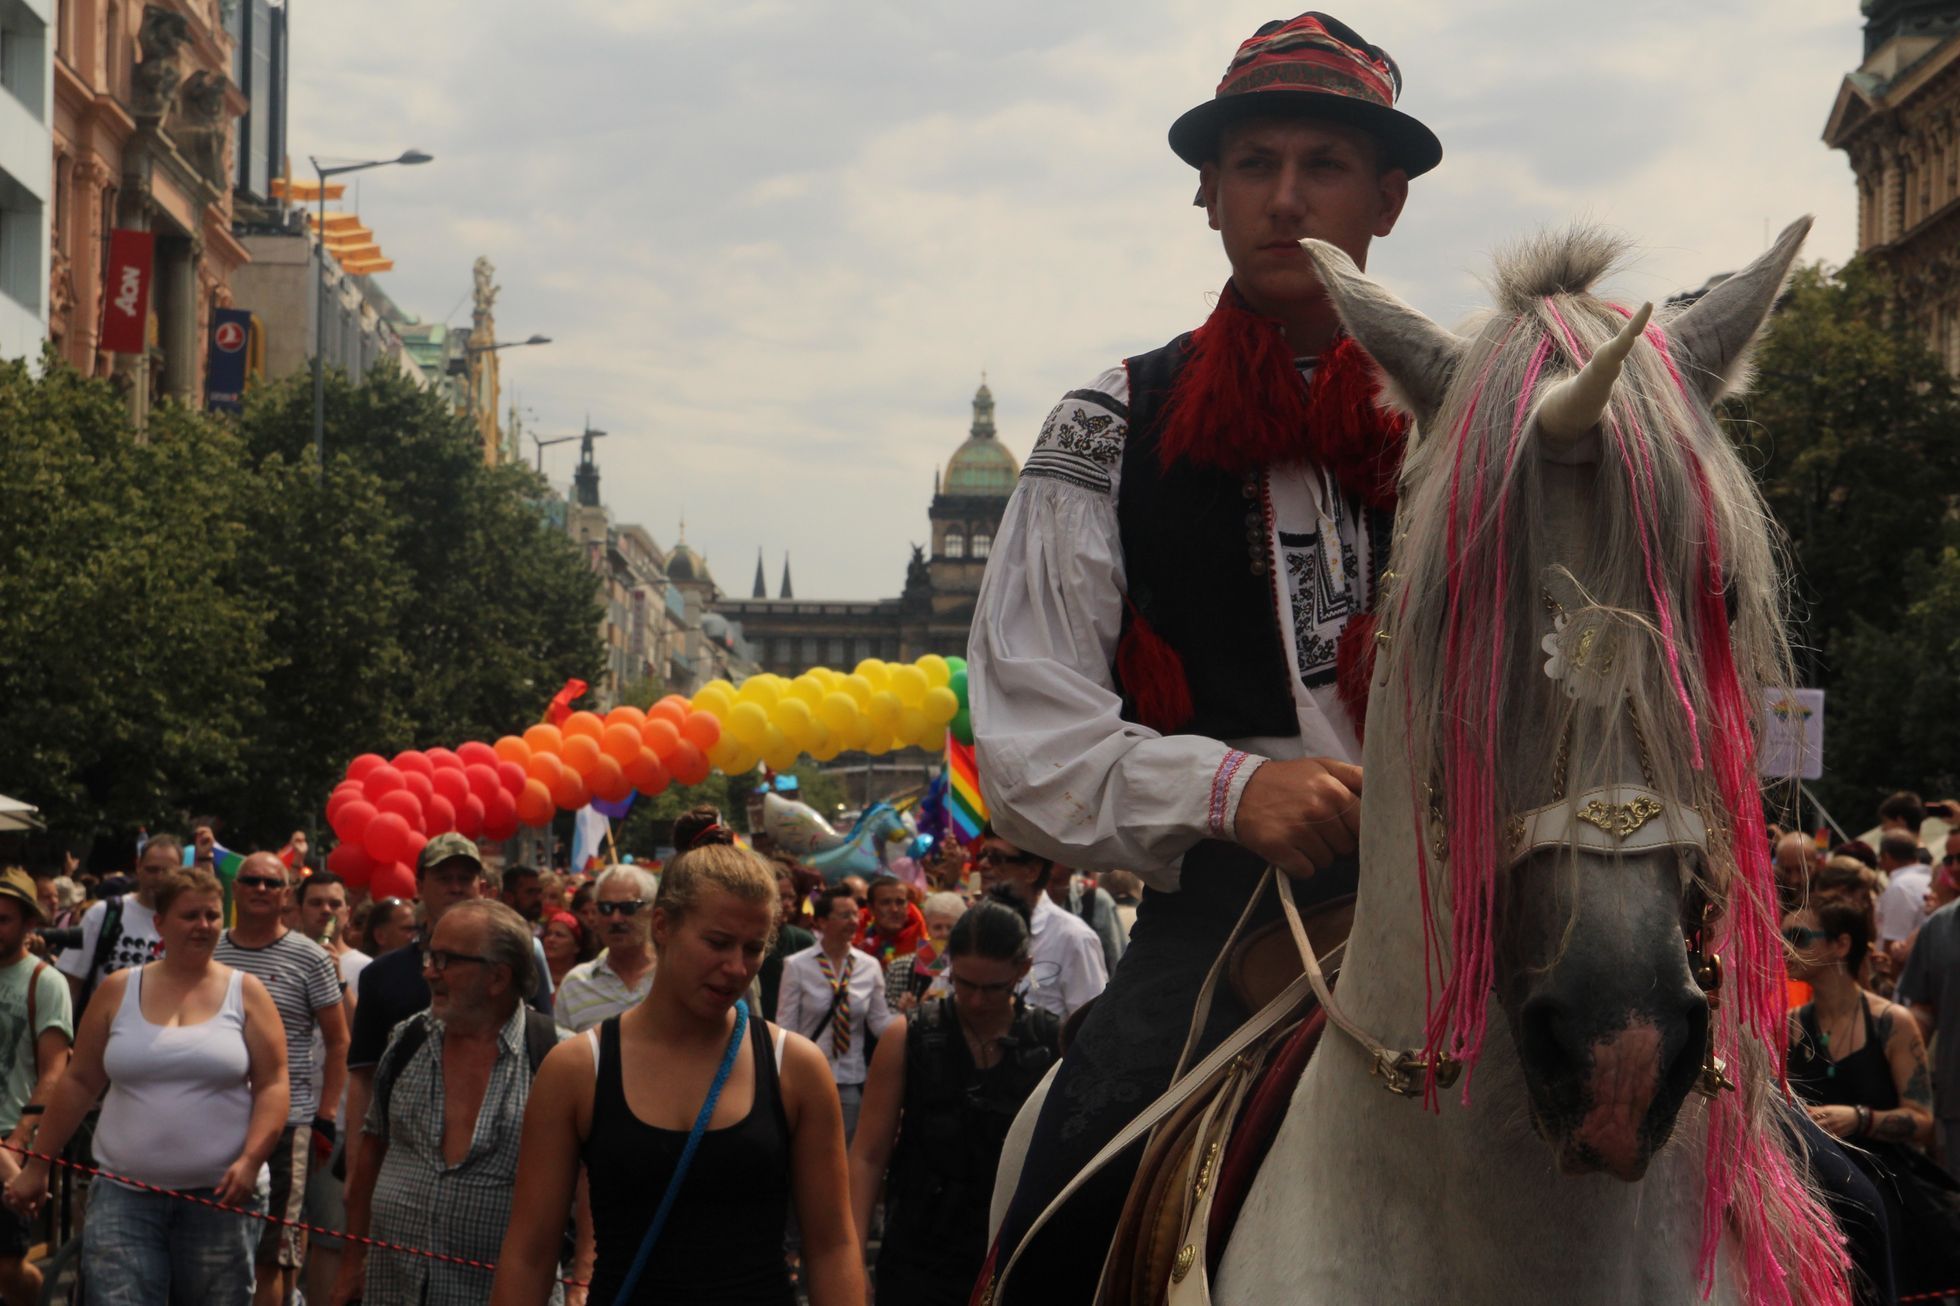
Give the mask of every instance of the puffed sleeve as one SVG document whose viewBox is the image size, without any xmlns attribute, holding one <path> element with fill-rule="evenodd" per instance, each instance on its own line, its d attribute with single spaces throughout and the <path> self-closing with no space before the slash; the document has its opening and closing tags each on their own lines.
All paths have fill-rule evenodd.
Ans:
<svg viewBox="0 0 1960 1306">
<path fill-rule="evenodd" d="M 1004 515 L 983 580 L 969 647 L 968 673 L 981 786 L 995 828 L 1017 845 L 1080 869 L 1130 869 L 1160 891 L 1177 888 L 1183 854 L 1202 838 L 1228 837 L 1239 796 L 1259 760 L 1220 742 L 1193 735 L 1166 736 L 1123 719 L 1111 667 L 1121 626 L 1125 583 L 1116 507 L 1122 445 L 1128 427 L 1121 371 L 1106 374 L 1094 389 L 1071 392 L 1050 415 Z"/>
</svg>

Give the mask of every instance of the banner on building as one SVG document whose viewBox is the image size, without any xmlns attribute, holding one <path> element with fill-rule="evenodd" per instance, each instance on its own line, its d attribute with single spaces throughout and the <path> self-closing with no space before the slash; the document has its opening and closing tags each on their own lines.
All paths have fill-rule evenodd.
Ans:
<svg viewBox="0 0 1960 1306">
<path fill-rule="evenodd" d="M 1758 773 L 1767 778 L 1817 780 L 1823 775 L 1824 719 L 1825 692 L 1817 689 L 1796 689 L 1769 693 L 1765 700 Z"/>
<path fill-rule="evenodd" d="M 206 396 L 208 409 L 236 412 L 242 410 L 242 399 L 247 376 L 248 350 L 252 326 L 252 315 L 249 311 L 232 308 L 213 311 L 207 365 Z"/>
<path fill-rule="evenodd" d="M 151 232 L 116 229 L 111 231 L 103 295 L 101 348 L 111 353 L 142 354 L 146 347 L 149 304 L 153 274 L 154 236 Z"/>
</svg>

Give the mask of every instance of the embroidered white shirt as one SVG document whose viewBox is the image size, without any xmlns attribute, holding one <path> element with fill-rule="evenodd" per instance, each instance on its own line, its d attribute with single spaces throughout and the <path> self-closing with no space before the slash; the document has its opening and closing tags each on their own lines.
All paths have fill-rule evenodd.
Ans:
<svg viewBox="0 0 1960 1306">
<path fill-rule="evenodd" d="M 1284 635 L 1299 736 L 1214 740 L 1192 735 L 1167 736 L 1123 719 L 1112 672 L 1126 585 L 1117 516 L 1121 456 L 1129 422 L 1127 370 L 1118 365 L 1084 390 L 1071 391 L 1048 417 L 995 537 L 970 639 L 968 669 L 982 788 L 995 826 L 1015 844 L 1079 869 L 1130 869 L 1159 891 L 1178 888 L 1183 855 L 1202 838 L 1230 838 L 1243 786 L 1265 759 L 1325 756 L 1358 763 L 1361 753 L 1353 724 L 1339 702 L 1325 645 L 1365 602 L 1360 575 L 1375 565 L 1357 515 L 1337 500 L 1315 467 L 1273 468 L 1266 480 L 1274 515 L 1267 542 L 1270 575 L 1287 579 L 1273 590 L 1278 624 Z"/>
</svg>

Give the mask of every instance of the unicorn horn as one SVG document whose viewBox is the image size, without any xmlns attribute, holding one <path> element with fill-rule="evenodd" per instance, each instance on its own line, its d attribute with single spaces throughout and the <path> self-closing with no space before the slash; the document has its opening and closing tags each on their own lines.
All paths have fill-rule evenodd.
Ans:
<svg viewBox="0 0 1960 1306">
<path fill-rule="evenodd" d="M 1546 439 L 1564 447 L 1576 441 L 1601 422 L 1628 353 L 1647 326 L 1654 309 L 1649 302 L 1635 313 L 1619 335 L 1595 353 L 1579 374 L 1555 386 L 1540 404 L 1537 416 L 1540 431 Z"/>
</svg>

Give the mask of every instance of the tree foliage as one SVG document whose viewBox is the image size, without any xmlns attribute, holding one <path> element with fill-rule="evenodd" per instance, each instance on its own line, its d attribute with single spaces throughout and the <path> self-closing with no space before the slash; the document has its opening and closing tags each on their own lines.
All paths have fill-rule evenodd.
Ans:
<svg viewBox="0 0 1960 1306">
<path fill-rule="evenodd" d="M 400 374 L 383 368 L 357 388 L 334 376 L 327 386 L 324 478 L 313 465 L 310 386 L 302 378 L 257 389 L 235 423 L 167 405 L 153 415 L 146 441 L 134 438 L 115 388 L 79 377 L 51 358 L 39 380 L 18 364 L 0 370 L 0 559 L 0 603 L 9 614 L 0 641 L 0 790 L 36 802 L 68 840 L 170 825 L 194 808 L 224 814 L 233 845 L 274 844 L 314 815 L 352 754 L 498 736 L 533 718 L 566 677 L 592 675 L 599 665 L 597 579 L 574 547 L 538 510 L 543 484 L 522 466 L 484 467 L 473 428 Z"/>
<path fill-rule="evenodd" d="M 1855 832 L 1869 824 L 1878 799 L 1901 786 L 1951 793 L 1960 764 L 1960 715 L 1953 712 L 1954 633 L 1960 630 L 1960 560 L 1953 505 L 1960 484 L 1960 408 L 1953 380 L 1915 334 L 1893 319 L 1887 282 L 1877 270 L 1860 261 L 1835 272 L 1818 266 L 1799 271 L 1761 346 L 1753 392 L 1730 406 L 1732 429 L 1757 466 L 1764 495 L 1788 538 L 1800 680 L 1827 690 L 1825 803 Z"/>
</svg>

